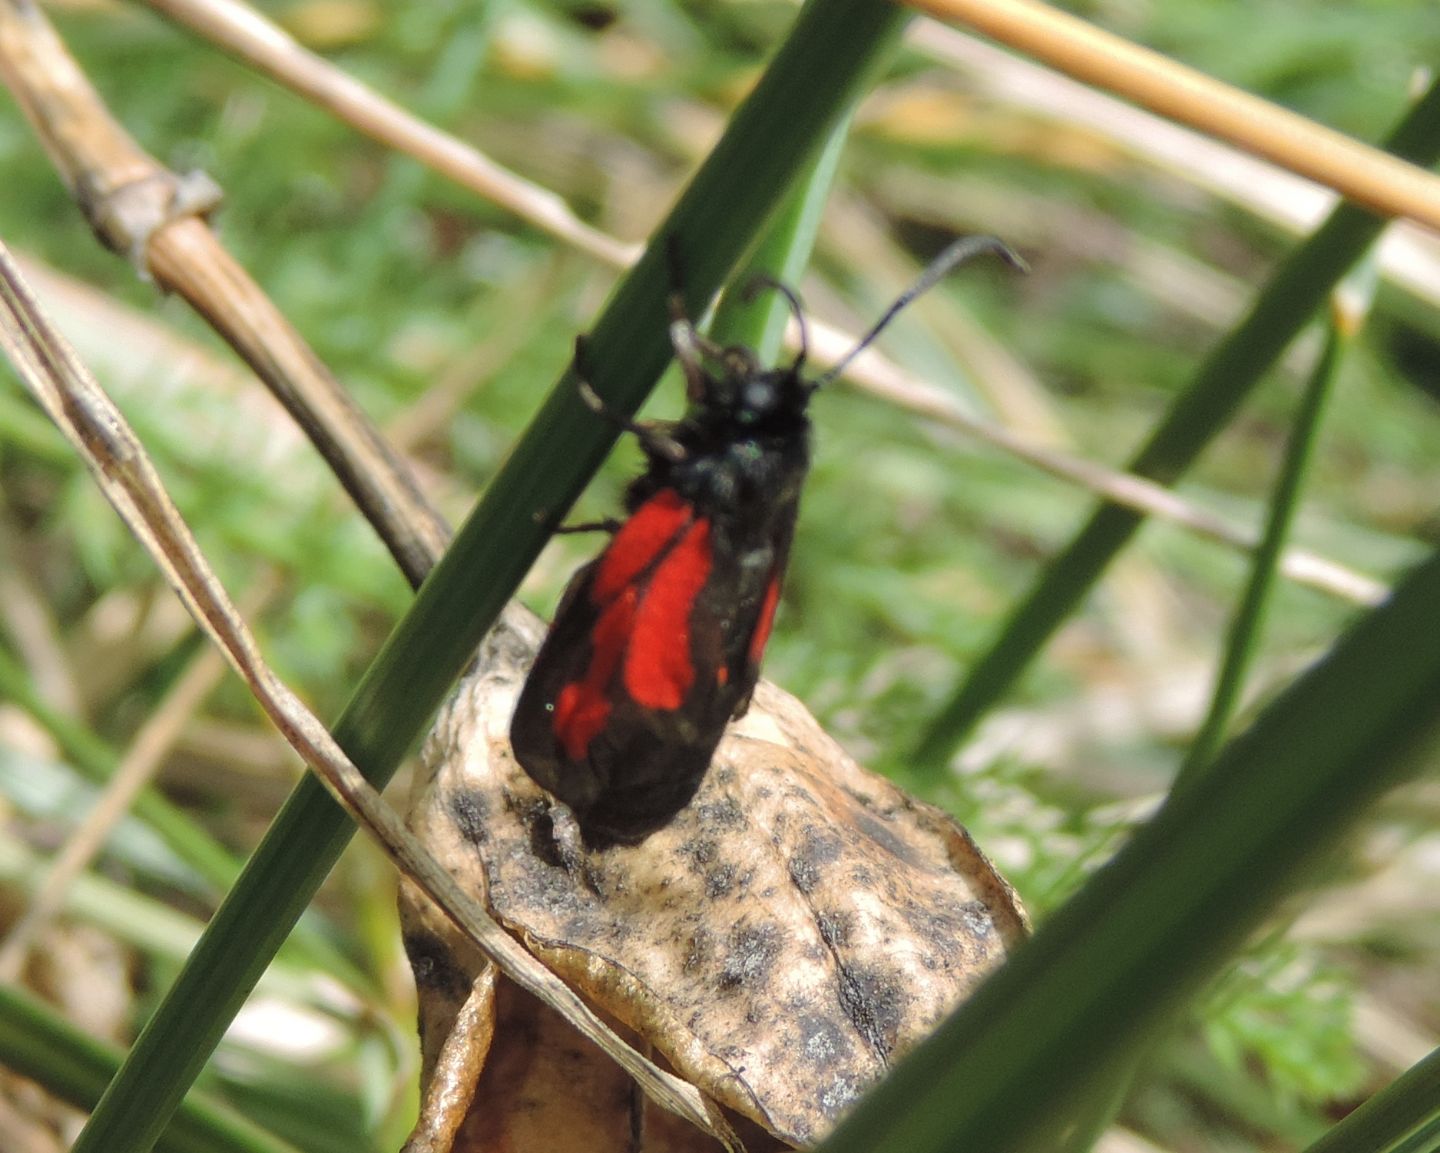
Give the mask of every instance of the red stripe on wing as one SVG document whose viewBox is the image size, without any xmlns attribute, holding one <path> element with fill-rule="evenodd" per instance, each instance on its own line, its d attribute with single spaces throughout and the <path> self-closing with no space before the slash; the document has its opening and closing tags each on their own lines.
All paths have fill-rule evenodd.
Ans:
<svg viewBox="0 0 1440 1153">
<path fill-rule="evenodd" d="M 750 640 L 748 652 L 748 660 L 751 666 L 759 666 L 770 635 L 777 607 L 780 590 L 780 578 L 778 574 L 772 576 L 767 585 L 755 628 Z"/>
<path fill-rule="evenodd" d="M 591 592 L 592 601 L 598 606 L 603 606 L 632 584 L 676 538 L 693 517 L 693 508 L 672 489 L 661 489 L 643 503 L 617 531 L 600 562 Z"/>
<path fill-rule="evenodd" d="M 583 679 L 566 684 L 556 697 L 553 718 L 554 733 L 567 758 L 577 761 L 584 756 L 591 742 L 607 724 L 612 707 L 607 691 L 609 682 L 620 660 L 633 627 L 638 597 L 636 590 L 632 587 L 624 590 L 606 606 L 597 619 L 591 638 L 592 647 L 591 660 Z"/>
<path fill-rule="evenodd" d="M 656 568 L 649 581 L 637 611 L 624 667 L 624 689 L 642 708 L 672 710 L 680 708 L 694 680 L 695 671 L 691 651 L 690 624 L 695 599 L 708 580 L 712 566 L 709 520 L 702 519 L 695 521 Z"/>
<path fill-rule="evenodd" d="M 693 508 L 671 489 L 662 489 L 642 504 L 618 530 L 599 562 L 587 596 L 599 612 L 590 635 L 590 660 L 582 677 L 564 685 L 556 696 L 552 722 L 555 738 L 568 760 L 581 760 L 608 722 L 613 710 L 611 681 L 624 660 L 624 689 L 643 708 L 678 708 L 694 676 L 689 657 L 688 623 L 690 604 L 708 577 L 710 559 L 708 522 L 693 523 Z"/>
</svg>

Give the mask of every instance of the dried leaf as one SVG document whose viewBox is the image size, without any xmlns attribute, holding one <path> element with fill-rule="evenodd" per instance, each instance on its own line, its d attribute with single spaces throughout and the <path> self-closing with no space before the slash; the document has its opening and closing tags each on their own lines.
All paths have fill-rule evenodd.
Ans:
<svg viewBox="0 0 1440 1153">
<path fill-rule="evenodd" d="M 516 695 L 542 630 L 513 612 L 487 640 L 477 663 L 436 720 L 412 800 L 411 823 L 426 844 L 525 946 L 601 1011 L 635 1032 L 702 1092 L 790 1145 L 810 1145 L 826 1134 L 842 1111 L 966 996 L 1024 935 L 1027 922 L 1014 894 L 958 824 L 853 763 L 794 699 L 768 683 L 760 686 L 749 714 L 727 733 L 699 794 L 674 822 L 639 845 L 587 850 L 570 818 L 516 765 L 506 737 Z M 409 905 L 407 941 L 432 973 L 449 966 L 465 988 L 479 961 L 438 922 Z M 561 1082 L 550 1091 L 573 1099 L 584 1126 L 597 1126 L 597 1108 L 613 1121 L 630 1120 L 620 1105 L 578 1099 L 593 1086 Z M 501 1024 L 491 1060 L 504 1063 L 512 1043 L 532 1054 L 537 1035 L 510 1038 Z M 486 1095 L 487 1068 L 475 1105 L 492 1123 L 516 1102 Z M 609 1147 L 588 1127 L 588 1150 Z"/>
</svg>

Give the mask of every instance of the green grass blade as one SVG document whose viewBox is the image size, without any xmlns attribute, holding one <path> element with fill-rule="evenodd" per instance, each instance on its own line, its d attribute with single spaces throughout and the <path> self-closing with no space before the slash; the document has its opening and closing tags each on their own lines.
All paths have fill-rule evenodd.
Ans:
<svg viewBox="0 0 1440 1153">
<path fill-rule="evenodd" d="M 1251 575 L 1233 619 L 1207 714 L 1175 780 L 1173 789 L 1190 788 L 1209 766 L 1223 741 L 1260 639 L 1279 564 L 1298 506 L 1308 465 L 1313 455 L 1326 402 L 1333 386 L 1343 354 L 1356 333 L 1356 325 L 1335 314 L 1339 304 L 1333 306 L 1322 352 L 1301 396 L 1287 449 L 1278 475 L 1263 536 L 1252 558 Z M 1097 1094 L 1094 1107 L 1081 1129 L 1067 1138 L 1065 1149 L 1075 1152 L 1091 1149 L 1118 1112 L 1141 1061 L 1144 1046 L 1132 1054 L 1105 1093 Z"/>
<path fill-rule="evenodd" d="M 1385 222 L 1352 205 L 1342 203 L 1306 242 L 1285 260 L 1259 294 L 1249 314 L 1209 356 L 1130 467 L 1136 474 L 1168 484 L 1177 480 L 1228 422 L 1235 410 L 1378 235 Z M 1047 567 L 947 704 L 942 708 L 911 755 L 915 771 L 937 775 L 976 723 L 1009 689 L 1141 525 L 1140 514 L 1109 504 L 1100 506 L 1083 529 Z M 1436 82 L 1410 111 L 1385 145 L 1389 151 L 1427 167 L 1440 155 L 1440 82 Z"/>
<path fill-rule="evenodd" d="M 1420 1127 L 1433 1125 L 1440 1120 L 1440 1049 L 1436 1049 L 1408 1070 L 1399 1078 L 1333 1126 L 1322 1138 L 1308 1146 L 1304 1153 L 1375 1153 L 1392 1148 Z"/>
<path fill-rule="evenodd" d="M 617 288 L 590 336 L 588 364 L 595 388 L 616 411 L 634 412 L 671 356 L 666 324 L 667 238 L 679 246 L 688 308 L 696 311 L 708 301 L 867 80 L 906 22 L 901 10 L 874 0 L 812 0 L 755 90 L 743 105 L 640 261 Z M 334 730 L 337 741 L 377 785 L 389 779 L 537 554 L 614 440 L 615 431 L 578 400 L 573 371 L 566 371 L 356 689 Z M 80 1135 L 73 1153 L 129 1153 L 150 1148 L 254 984 L 349 838 L 352 826 L 319 784 L 307 776 L 286 804 Z"/>
<path fill-rule="evenodd" d="M 1400 582 L 1389 600 L 1346 633 L 1326 657 L 1272 703 L 1193 786 L 1178 794 L 997 973 L 857 1107 L 822 1148 L 825 1153 L 923 1153 L 965 1148 L 1005 1153 L 1054 1136 L 1055 1119 L 1083 1102 L 1191 996 L 1211 978 L 1282 899 L 1298 887 L 1385 790 L 1418 774 L 1440 745 L 1440 646 L 1415 642 L 1440 631 L 1440 558 L 1437 552 Z"/>
<path fill-rule="evenodd" d="M 1440 1117 L 1432 1119 L 1394 1145 L 1388 1153 L 1436 1153 L 1440 1148 Z"/>
<path fill-rule="evenodd" d="M 9 700 L 39 723 L 55 740 L 75 769 L 91 782 L 103 785 L 110 777 L 120 758 L 116 752 L 87 728 L 49 707 L 37 694 L 29 673 L 0 645 L 0 698 Z M 240 862 L 187 816 L 152 789 L 146 789 L 136 800 L 134 812 L 156 832 L 175 855 L 218 891 L 228 887 L 240 873 Z"/>
<path fill-rule="evenodd" d="M 1274 491 L 1264 532 L 1252 560 L 1251 575 L 1233 620 L 1207 714 L 1174 782 L 1174 788 L 1189 787 L 1205 770 L 1223 742 L 1250 665 L 1257 650 L 1279 564 L 1298 506 L 1307 467 L 1313 455 L 1323 412 L 1344 351 L 1354 336 L 1354 327 L 1333 314 L 1326 328 L 1323 351 L 1306 385 Z"/>
<path fill-rule="evenodd" d="M 830 137 L 803 180 L 792 189 L 741 272 L 732 281 L 717 307 L 711 327 L 712 338 L 723 344 L 742 344 L 754 350 L 762 364 L 773 364 L 778 359 L 790 310 L 784 298 L 773 292 L 761 292 L 747 302 L 744 298 L 744 287 L 756 276 L 768 276 L 795 290 L 808 265 L 849 128 L 850 119 L 848 115 L 830 132 Z"/>
<path fill-rule="evenodd" d="M 1207 714 L 1172 787 L 1176 790 L 1192 786 L 1210 765 L 1224 738 L 1260 639 L 1279 564 L 1299 502 L 1304 478 L 1315 448 L 1325 404 L 1333 387 L 1343 353 L 1355 336 L 1355 326 L 1337 317 L 1333 306 L 1323 349 L 1303 392 L 1287 449 L 1278 475 L 1264 533 L 1252 559 L 1251 574 L 1233 619 Z M 1132 1054 L 1104 1093 L 1097 1094 L 1092 1108 L 1077 1131 L 1066 1138 L 1065 1150 L 1075 1153 L 1092 1148 L 1120 1110 L 1127 1090 L 1141 1064 L 1143 1047 Z"/>
<path fill-rule="evenodd" d="M 1061 1142 L 1056 1145 L 1057 1153 L 1089 1153 L 1113 1123 L 1123 1107 L 1131 1086 L 1149 1053 L 1148 1046 L 1140 1045 L 1131 1052 L 1124 1061 L 1118 1062 L 1110 1074 L 1107 1083 L 1097 1087 L 1082 1105 L 1078 1118 L 1067 1130 Z"/>
<path fill-rule="evenodd" d="M 27 672 L 0 645 L 0 698 L 11 700 L 38 722 L 56 741 L 76 770 L 99 786 L 109 780 L 121 756 L 87 728 L 56 712 L 39 697 Z M 152 788 L 143 790 L 135 799 L 133 813 L 154 831 L 172 852 L 218 892 L 234 883 L 241 873 L 241 862 L 188 816 Z M 373 982 L 341 955 L 319 931 L 303 925 L 292 946 L 297 959 L 302 956 L 314 965 L 327 969 L 331 975 L 356 989 L 373 990 Z"/>
<path fill-rule="evenodd" d="M 120 1064 L 120 1049 L 91 1039 L 48 1006 L 17 989 L 0 984 L 0 1064 L 44 1085 L 52 1092 L 80 1109 L 91 1108 Z M 158 1147 L 166 1153 L 294 1153 L 294 1147 L 260 1130 L 228 1109 L 198 1096 L 184 1103 Z"/>
</svg>

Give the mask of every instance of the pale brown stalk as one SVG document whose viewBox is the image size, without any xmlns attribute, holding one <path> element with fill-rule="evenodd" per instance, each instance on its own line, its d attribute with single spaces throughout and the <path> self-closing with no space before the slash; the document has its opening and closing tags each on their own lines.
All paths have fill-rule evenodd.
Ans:
<svg viewBox="0 0 1440 1153">
<path fill-rule="evenodd" d="M 214 327 L 251 366 L 304 429 L 384 541 L 411 582 L 418 585 L 448 540 L 448 529 L 425 500 L 405 466 L 286 319 L 219 242 L 204 218 L 219 202 L 219 189 L 203 174 L 175 175 L 143 151 L 111 116 L 38 7 L 24 0 L 0 0 L 0 75 L 23 108 L 64 181 L 102 242 L 128 257 L 163 289 L 181 296 Z"/>
<path fill-rule="evenodd" d="M 910 5 L 942 21 L 967 27 L 1098 89 L 1104 90 L 1324 185 L 1381 215 L 1408 218 L 1440 233 L 1440 178 L 1414 165 L 1103 30 L 1035 0 L 907 0 Z"/>
<path fill-rule="evenodd" d="M 734 1148 L 732 1134 L 695 1088 L 666 1073 L 625 1043 L 570 989 L 509 936 L 433 857 L 368 783 L 321 722 L 269 668 L 251 634 L 168 495 L 144 449 L 118 409 L 42 313 L 6 248 L 0 243 L 0 344 L 28 388 L 87 464 L 104 494 L 157 564 L 200 627 L 244 681 L 274 725 L 361 828 L 367 829 L 392 859 L 509 978 L 555 1010 L 615 1060 L 655 1102 Z"/>
</svg>

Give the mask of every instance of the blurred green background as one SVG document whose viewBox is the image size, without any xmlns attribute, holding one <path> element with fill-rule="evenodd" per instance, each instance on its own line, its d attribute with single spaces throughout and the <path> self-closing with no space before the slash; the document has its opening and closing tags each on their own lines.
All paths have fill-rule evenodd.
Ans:
<svg viewBox="0 0 1440 1153">
<path fill-rule="evenodd" d="M 954 232 L 996 232 L 1027 256 L 1028 279 L 977 266 L 943 285 L 892 327 L 882 348 L 983 418 L 1111 466 L 1122 463 L 1297 232 L 1276 217 L 1303 199 L 1280 180 L 1252 179 L 1225 193 L 1211 156 L 1178 163 L 1144 118 L 1127 119 L 1123 138 L 1078 119 L 1073 103 L 1031 85 L 1023 102 L 1004 94 L 994 60 L 928 33 L 914 36 L 859 114 L 803 295 L 814 315 L 859 331 Z M 74 2 L 50 10 L 72 50 L 125 128 L 172 169 L 204 168 L 225 188 L 219 235 L 372 416 L 402 439 L 447 516 L 461 518 L 568 359 L 616 274 L 370 141 L 135 6 Z M 201 323 L 95 244 L 12 101 L 0 97 L 0 238 L 64 280 L 50 306 L 158 458 L 165 480 L 233 593 L 272 578 L 280 590 L 255 621 L 268 657 L 322 717 L 336 714 L 410 592 L 308 446 Z M 841 384 L 816 402 L 817 454 L 766 674 L 802 698 L 859 759 L 907 781 L 906 750 L 1039 566 L 1087 516 L 1091 495 Z M 298 38 L 371 86 L 565 199 L 583 218 L 628 242 L 646 237 L 794 17 L 788 3 L 378 3 L 317 0 L 262 6 Z M 1437 1043 L 1436 791 L 1433 783 L 1395 800 L 1304 916 L 1254 946 L 1147 1071 L 1120 1118 L 1129 1133 L 1172 1149 L 1296 1146 Z M 958 814 L 1043 917 L 1160 797 L 1204 706 L 1219 639 L 1245 571 L 1243 556 L 1184 531 L 1152 525 L 961 757 L 959 774 L 926 794 Z M 121 751 L 198 649 L 178 605 L 7 368 L 0 376 L 0 648 L 62 721 Z M 324 894 L 324 927 L 374 985 L 326 996 L 304 972 L 272 1002 L 313 1025 L 313 1044 L 293 1050 L 236 1037 L 216 1063 L 222 1090 L 307 1150 L 394 1148 L 413 1107 L 412 1012 L 386 865 L 357 842 Z M 1439 540 L 1440 243 L 1429 236 L 1427 280 L 1382 285 L 1376 314 L 1337 384 L 1295 541 L 1384 580 Z M 1419 70 L 1440 58 L 1440 25 L 1430 2 L 1145 4 L 1131 0 L 1075 8 L 1104 27 L 1368 141 L 1403 110 Z M 298 770 L 232 679 L 188 723 L 161 776 L 167 792 L 237 850 L 251 846 Z M 139 899 L 116 954 L 122 1033 L 164 987 L 207 900 L 137 825 L 108 847 L 95 882 Z M 56 731 L 0 682 L 0 847 L 15 860 L 53 853 L 80 802 Z M 1302 342 L 1182 486 L 1183 494 L 1243 525 L 1261 517 L 1300 384 L 1318 346 Z M 1261 701 L 1327 643 L 1358 606 L 1287 582 L 1279 587 L 1253 689 Z M 543 615 L 595 541 L 571 536 L 549 547 L 522 594 Z M 577 520 L 611 516 L 640 454 L 623 444 L 576 511 Z M 682 398 L 673 382 L 658 391 L 646 414 L 675 416 Z"/>
</svg>

